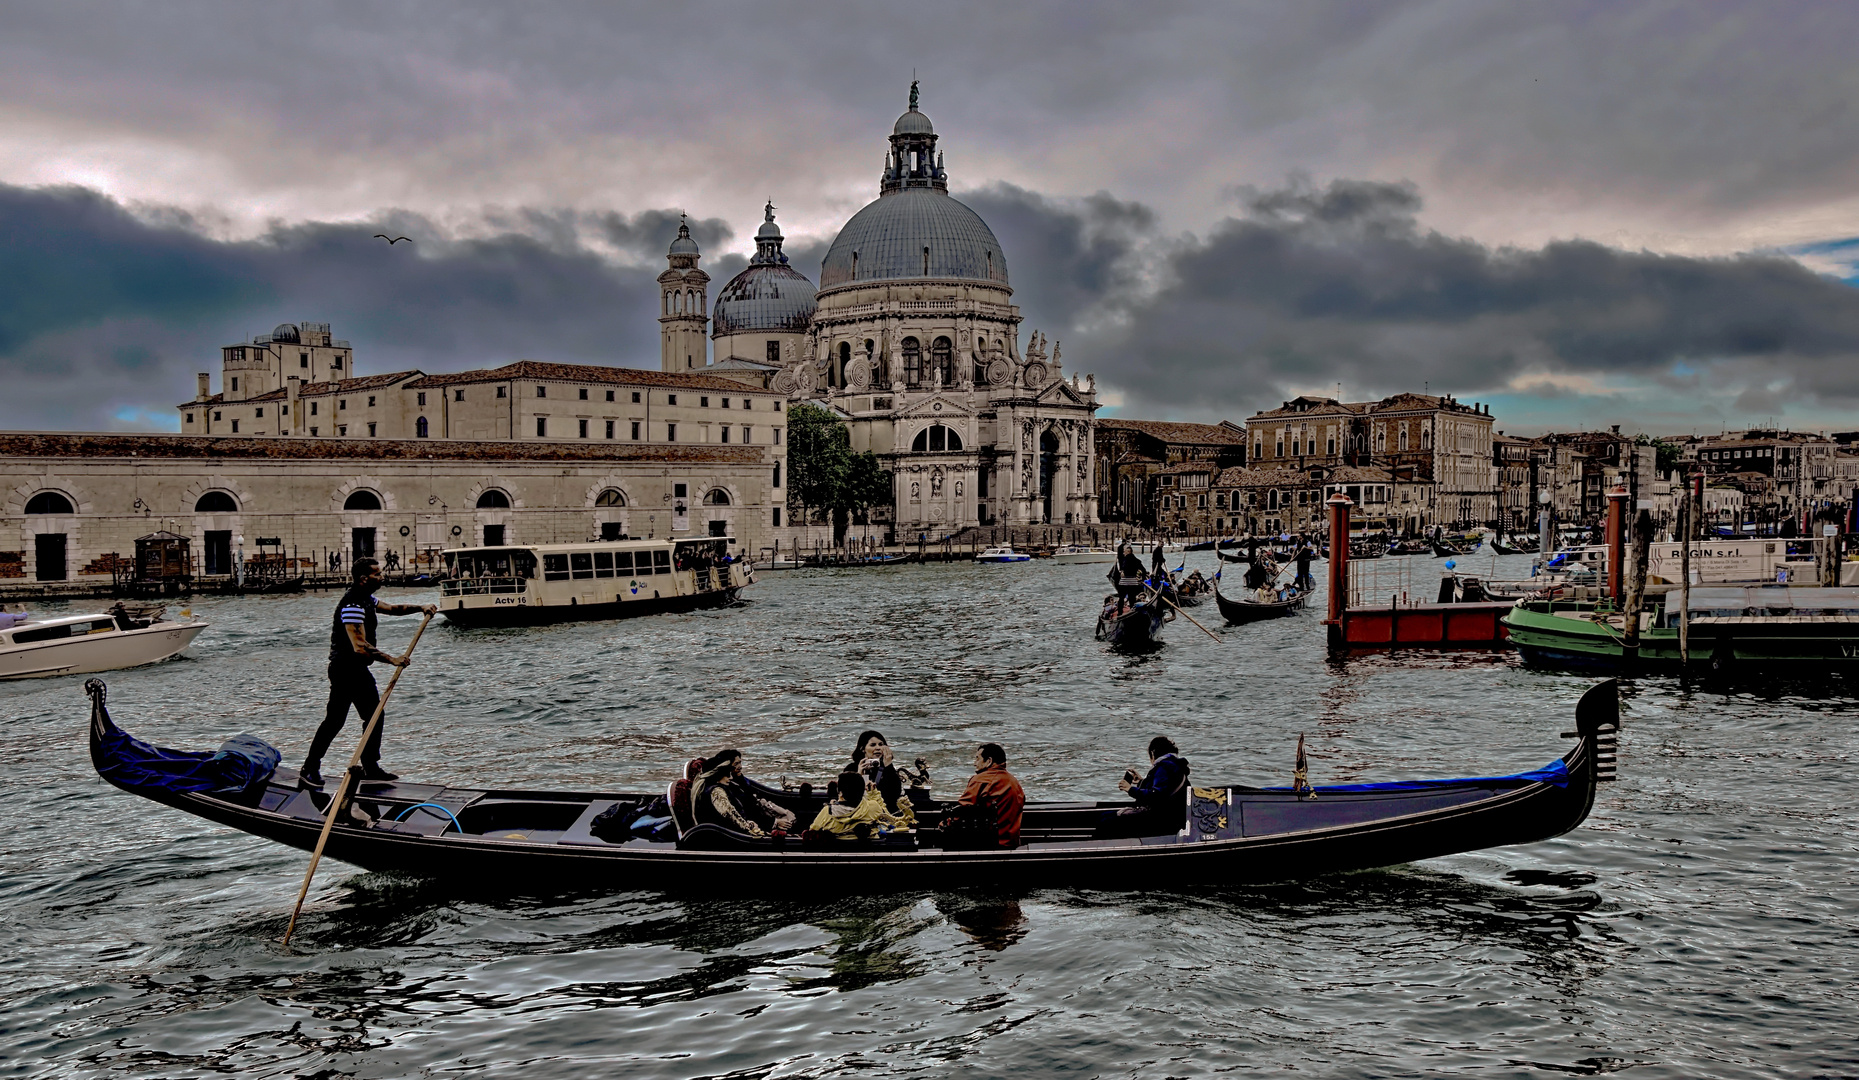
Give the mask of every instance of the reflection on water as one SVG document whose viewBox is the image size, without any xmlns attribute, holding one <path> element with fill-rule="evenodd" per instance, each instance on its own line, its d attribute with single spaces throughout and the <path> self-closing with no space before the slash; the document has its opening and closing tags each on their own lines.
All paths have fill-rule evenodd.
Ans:
<svg viewBox="0 0 1859 1080">
<path fill-rule="evenodd" d="M 1175 890 L 1134 870 L 1096 890 L 977 891 L 949 881 L 823 880 L 809 897 L 764 896 L 753 876 L 698 894 L 633 879 L 584 893 L 527 895 L 520 881 L 451 885 L 325 868 L 291 949 L 277 946 L 304 857 L 113 792 L 94 778 L 84 754 L 81 679 L 0 687 L 11 707 L 0 740 L 10 771 L 10 828 L 0 831 L 0 1061 L 16 1076 L 668 1076 L 1005 1075 L 1198 1076 L 1241 1071 L 1325 1076 L 1632 1072 L 1636 1076 L 1842 1074 L 1854 997 L 1850 770 L 1859 753 L 1850 693 L 1837 684 L 1719 688 L 1649 678 L 1628 687 L 1621 773 L 1583 829 L 1542 844 L 1260 888 Z M 927 757 L 941 788 L 959 785 L 976 741 L 1002 741 L 1033 798 L 1106 798 L 1156 733 L 1181 743 L 1199 782 L 1284 783 L 1304 731 L 1316 783 L 1515 771 L 1556 757 L 1586 679 L 1473 656 L 1374 656 L 1327 662 L 1315 614 L 1219 631 L 1219 643 L 1178 621 L 1154 652 L 1126 656 L 1090 639 L 1102 582 L 1090 569 L 1033 564 L 1007 568 L 917 567 L 776 574 L 738 611 L 530 630 L 430 632 L 391 709 L 387 757 L 405 775 L 461 782 L 660 790 L 681 761 L 727 744 L 748 748 L 762 776 L 823 781 L 860 728 L 884 729 L 903 758 Z M 249 728 L 298 755 L 320 711 L 329 596 L 201 602 L 214 627 L 183 661 L 109 676 L 117 718 L 140 736 L 204 747 Z M 389 647 L 411 631 L 386 621 Z"/>
</svg>

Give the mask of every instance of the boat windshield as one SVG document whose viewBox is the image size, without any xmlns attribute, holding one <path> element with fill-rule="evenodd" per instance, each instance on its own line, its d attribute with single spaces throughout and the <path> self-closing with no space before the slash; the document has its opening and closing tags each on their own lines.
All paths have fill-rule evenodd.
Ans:
<svg viewBox="0 0 1859 1080">
<path fill-rule="evenodd" d="M 535 578 L 537 561 L 534 553 L 523 549 L 483 549 L 477 550 L 447 552 L 445 556 L 447 577 L 443 584 L 442 594 L 448 596 L 494 593 L 515 593 L 525 591 L 528 580 Z"/>
</svg>

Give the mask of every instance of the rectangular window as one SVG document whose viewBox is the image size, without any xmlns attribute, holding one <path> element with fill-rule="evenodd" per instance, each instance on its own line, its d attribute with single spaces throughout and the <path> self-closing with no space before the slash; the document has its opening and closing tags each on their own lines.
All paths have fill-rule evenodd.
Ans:
<svg viewBox="0 0 1859 1080">
<path fill-rule="evenodd" d="M 730 398 L 721 398 L 721 408 L 726 409 L 730 408 Z"/>
<path fill-rule="evenodd" d="M 547 433 L 547 418 L 539 416 L 536 420 L 536 435 L 539 437 L 546 437 Z"/>
<path fill-rule="evenodd" d="M 213 414 L 213 418 L 216 422 L 222 419 L 222 412 L 216 410 Z"/>
<path fill-rule="evenodd" d="M 593 556 L 593 563 L 596 577 L 612 577 L 614 572 L 613 565 L 614 558 L 612 552 L 595 552 Z"/>
<path fill-rule="evenodd" d="M 588 422 L 585 418 L 578 420 L 578 437 L 585 439 L 588 437 Z"/>
<path fill-rule="evenodd" d="M 578 400 L 588 400 L 589 396 L 588 390 L 585 387 L 578 390 Z"/>
<path fill-rule="evenodd" d="M 632 441 L 638 441 L 640 437 L 641 422 L 637 421 L 632 421 L 630 425 L 631 431 L 630 436 Z"/>
<path fill-rule="evenodd" d="M 777 427 L 773 429 L 773 445 L 781 445 L 781 429 Z"/>
<path fill-rule="evenodd" d="M 377 424 L 371 421 L 368 425 L 368 433 L 370 437 L 375 437 L 377 433 Z"/>
<path fill-rule="evenodd" d="M 263 418 L 264 414 L 264 410 L 262 406 L 255 409 L 255 418 Z"/>
<path fill-rule="evenodd" d="M 339 411 L 346 410 L 346 399 L 339 399 L 338 404 Z"/>
<path fill-rule="evenodd" d="M 779 366 L 781 362 L 780 353 L 780 345 L 778 341 L 774 340 L 768 340 L 765 346 L 765 354 L 767 363 Z"/>
<path fill-rule="evenodd" d="M 185 415 L 185 422 L 191 425 L 194 421 L 194 414 L 189 413 Z"/>
<path fill-rule="evenodd" d="M 593 577 L 592 553 L 575 552 L 570 554 L 570 562 L 573 579 L 584 579 Z"/>
<path fill-rule="evenodd" d="M 239 381 L 238 377 L 233 377 L 231 380 L 231 389 L 236 392 L 239 388 Z"/>
<path fill-rule="evenodd" d="M 654 574 L 671 574 L 670 552 L 665 550 L 652 551 Z"/>
<path fill-rule="evenodd" d="M 423 407 L 427 404 L 425 392 L 418 392 L 416 396 L 416 404 Z"/>
<path fill-rule="evenodd" d="M 343 357 L 339 355 L 332 359 L 331 364 L 333 370 L 341 370 L 343 366 Z"/>
<path fill-rule="evenodd" d="M 674 485 L 674 498 L 684 498 L 688 497 L 688 485 L 683 483 L 678 483 Z"/>
<path fill-rule="evenodd" d="M 454 398 L 455 402 L 463 402 L 465 399 L 465 390 L 459 389 L 455 391 L 455 396 Z"/>
<path fill-rule="evenodd" d="M 503 386 L 498 386 L 496 389 L 496 398 L 501 399 L 506 398 L 507 387 Z"/>
<path fill-rule="evenodd" d="M 667 404 L 672 405 L 677 405 L 677 394 L 667 394 Z"/>
<path fill-rule="evenodd" d="M 777 507 L 772 510 L 772 525 L 778 528 L 781 524 L 781 509 Z"/>
<path fill-rule="evenodd" d="M 314 426 L 309 428 L 311 437 L 316 437 L 318 434 L 318 428 Z"/>
<path fill-rule="evenodd" d="M 564 554 L 544 554 L 543 559 L 544 581 L 560 581 L 569 579 L 568 555 Z"/>
<path fill-rule="evenodd" d="M 752 443 L 752 433 L 750 425 L 742 425 L 740 431 L 742 444 L 748 444 Z"/>
<path fill-rule="evenodd" d="M 610 440 L 615 437 L 615 421 L 608 419 L 605 423 L 605 438 Z"/>
<path fill-rule="evenodd" d="M 674 423 L 667 423 L 667 442 L 676 442 L 677 425 Z"/>
<path fill-rule="evenodd" d="M 781 472 L 782 474 L 781 462 L 777 461 L 773 468 L 772 487 L 777 488 L 781 488 Z"/>
<path fill-rule="evenodd" d="M 639 392 L 631 392 L 631 401 L 636 404 L 641 402 L 641 396 Z"/>
<path fill-rule="evenodd" d="M 538 398 L 546 398 L 546 387 L 542 385 L 535 386 L 536 392 L 535 396 Z"/>
<path fill-rule="evenodd" d="M 367 399 L 367 405 L 371 408 L 376 406 L 376 397 L 371 395 Z"/>
<path fill-rule="evenodd" d="M 730 443 L 730 427 L 724 424 L 721 428 L 721 436 L 720 441 L 723 443 Z"/>
<path fill-rule="evenodd" d="M 612 390 L 607 390 L 605 393 L 605 401 L 612 402 L 616 400 L 616 393 Z"/>
<path fill-rule="evenodd" d="M 305 353 L 300 354 L 300 368 L 309 368 L 309 354 Z"/>
<path fill-rule="evenodd" d="M 615 552 L 613 556 L 616 571 L 622 574 L 630 574 L 633 569 L 633 553 L 629 551 Z M 607 523 L 615 526 L 614 532 L 618 531 L 618 523 Z M 603 524 L 603 534 L 605 529 Z"/>
<path fill-rule="evenodd" d="M 338 436 L 347 436 L 347 425 L 338 425 Z"/>
<path fill-rule="evenodd" d="M 234 419 L 231 423 L 231 433 L 239 433 L 239 426 L 240 420 Z"/>
<path fill-rule="evenodd" d="M 312 401 L 310 404 L 310 415 L 314 416 L 318 415 L 320 402 Z"/>
<path fill-rule="evenodd" d="M 700 396 L 700 407 L 709 407 L 709 396 Z"/>
</svg>

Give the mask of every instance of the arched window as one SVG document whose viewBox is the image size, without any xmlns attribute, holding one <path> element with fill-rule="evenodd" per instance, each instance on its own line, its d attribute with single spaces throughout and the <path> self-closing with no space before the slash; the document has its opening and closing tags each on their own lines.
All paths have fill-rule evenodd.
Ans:
<svg viewBox="0 0 1859 1080">
<path fill-rule="evenodd" d="M 912 450 L 916 452 L 931 452 L 960 451 L 963 447 L 961 438 L 955 430 L 941 425 L 933 425 L 918 433 L 912 444 Z"/>
<path fill-rule="evenodd" d="M 73 505 L 66 497 L 59 493 L 51 491 L 43 491 L 36 494 L 27 502 L 24 510 L 25 514 L 52 514 L 69 515 L 75 512 Z"/>
<path fill-rule="evenodd" d="M 1403 424 L 1398 431 L 1398 442 L 1399 450 L 1404 451 L 1408 450 L 1408 431 L 1406 425 Z"/>
<path fill-rule="evenodd" d="M 846 385 L 846 372 L 851 362 L 851 346 L 849 342 L 841 342 L 838 349 L 838 369 L 837 373 L 839 378 L 838 385 L 842 386 Z"/>
<path fill-rule="evenodd" d="M 351 511 L 378 511 L 382 509 L 382 503 L 378 495 L 368 489 L 358 489 L 349 495 L 345 501 L 343 509 Z"/>
<path fill-rule="evenodd" d="M 618 488 L 609 488 L 600 492 L 595 501 L 596 507 L 625 507 L 626 503 L 623 493 Z"/>
<path fill-rule="evenodd" d="M 511 505 L 508 495 L 500 489 L 491 488 L 485 490 L 477 500 L 476 505 L 477 509 L 508 509 Z"/>
<path fill-rule="evenodd" d="M 719 487 L 706 493 L 703 499 L 703 505 L 710 506 L 727 506 L 732 504 L 727 492 Z"/>
<path fill-rule="evenodd" d="M 901 345 L 903 356 L 905 383 L 910 386 L 919 386 L 923 379 L 921 345 L 917 338 L 913 336 L 903 338 Z"/>
<path fill-rule="evenodd" d="M 197 501 L 194 510 L 198 513 L 238 513 L 238 505 L 231 495 L 223 491 L 216 491 L 205 492 Z"/>
<path fill-rule="evenodd" d="M 979 386 L 987 385 L 986 362 L 986 343 L 984 338 L 976 338 L 973 363 L 973 381 Z"/>
<path fill-rule="evenodd" d="M 931 347 L 931 358 L 932 368 L 945 386 L 955 383 L 955 375 L 953 359 L 953 344 L 947 336 L 936 338 Z"/>
<path fill-rule="evenodd" d="M 416 438 L 425 438 L 429 437 L 429 423 L 426 417 L 422 416 L 416 419 Z"/>
<path fill-rule="evenodd" d="M 1430 450 L 1432 447 L 1432 434 L 1431 429 L 1427 427 L 1423 427 L 1421 433 L 1421 450 Z"/>
</svg>

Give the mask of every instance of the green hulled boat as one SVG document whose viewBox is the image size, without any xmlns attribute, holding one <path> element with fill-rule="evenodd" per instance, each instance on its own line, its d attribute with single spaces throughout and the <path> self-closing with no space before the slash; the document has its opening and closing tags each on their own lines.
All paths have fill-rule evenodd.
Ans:
<svg viewBox="0 0 1859 1080">
<path fill-rule="evenodd" d="M 1730 666 L 1811 672 L 1859 669 L 1859 588 L 1807 588 L 1780 586 L 1715 587 L 1692 588 L 1688 610 L 1690 664 L 1721 669 Z M 1626 646 L 1624 615 L 1609 602 L 1526 598 L 1502 619 L 1511 640 L 1527 662 L 1544 667 L 1613 670 L 1679 670 L 1679 591 L 1648 595 L 1636 654 Z"/>
</svg>

